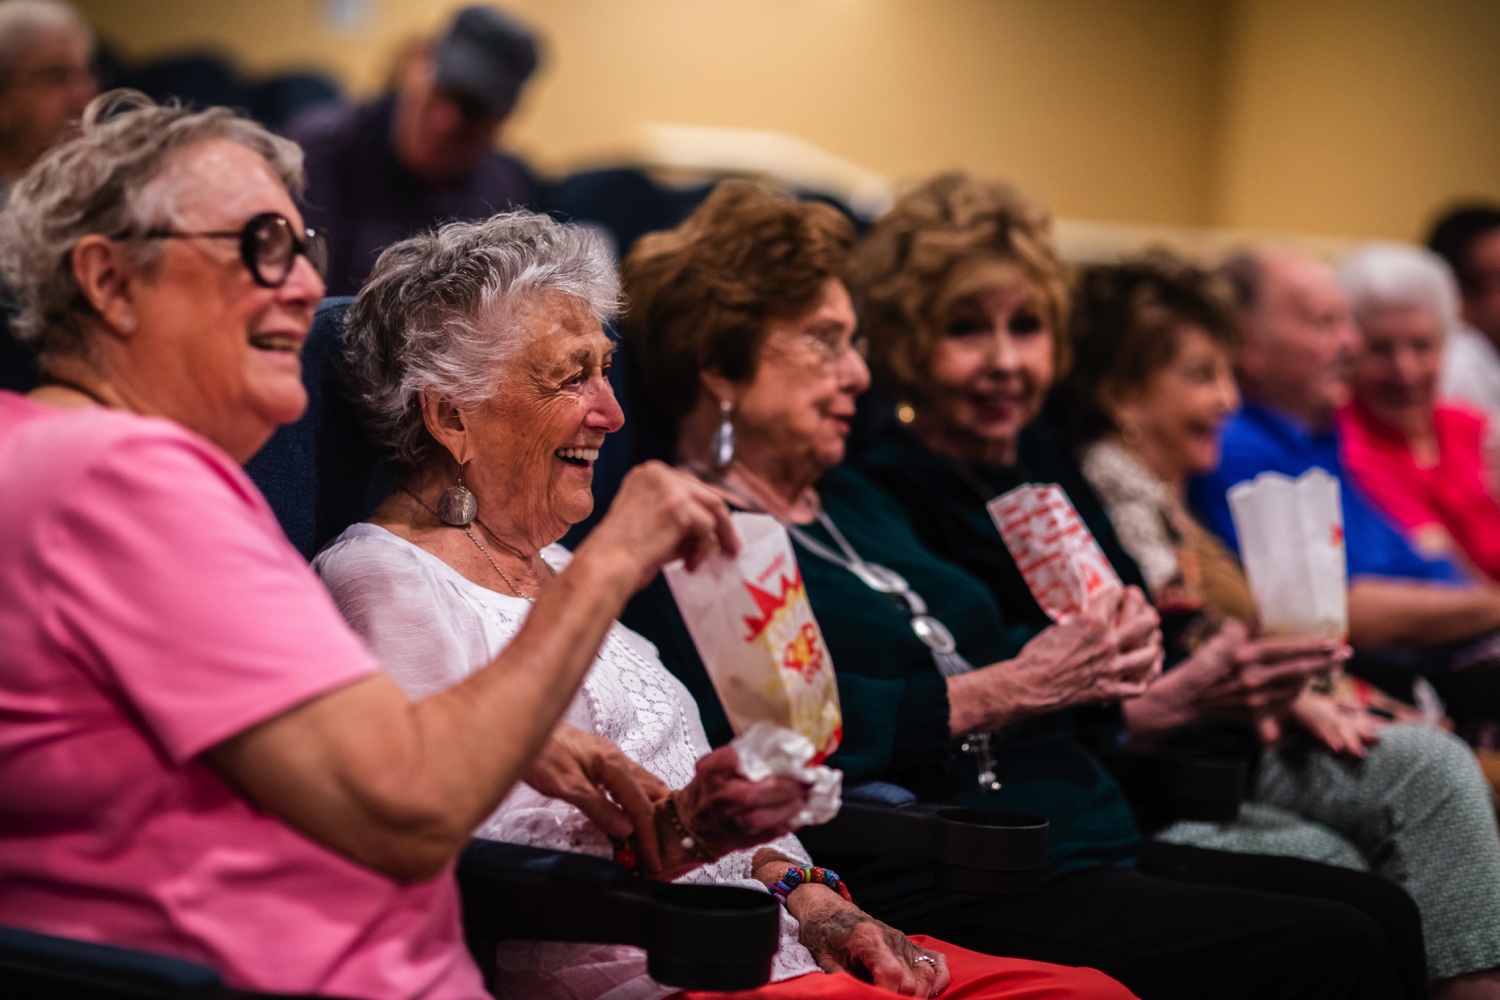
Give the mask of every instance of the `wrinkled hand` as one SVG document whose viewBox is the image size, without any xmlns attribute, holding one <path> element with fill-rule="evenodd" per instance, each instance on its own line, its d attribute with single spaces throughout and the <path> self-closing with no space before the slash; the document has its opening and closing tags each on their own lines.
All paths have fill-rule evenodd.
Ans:
<svg viewBox="0 0 1500 1000">
<path fill-rule="evenodd" d="M 740 545 L 723 499 L 696 479 L 654 460 L 635 467 L 626 475 L 606 515 L 578 550 L 578 558 L 596 558 L 605 553 L 625 562 L 635 576 L 635 590 L 646 585 L 664 565 L 681 557 L 691 571 L 716 552 L 737 553 Z"/>
<path fill-rule="evenodd" d="M 1131 587 L 1103 595 L 1093 606 L 1048 628 L 1027 643 L 1016 658 L 976 671 L 950 685 L 950 700 L 972 698 L 980 702 L 973 725 L 967 722 L 955 727 L 956 733 L 976 728 L 993 728 L 1029 716 L 1076 706 L 1138 697 L 1148 689 L 1160 673 L 1163 653 L 1158 616 L 1138 588 Z"/>
<path fill-rule="evenodd" d="M 725 746 L 698 760 L 694 780 L 674 795 L 679 816 L 692 835 L 708 849 L 718 855 L 764 843 L 791 831 L 794 820 L 806 805 L 811 787 L 788 777 L 775 776 L 753 782 L 739 773 L 737 755 L 733 747 Z"/>
<path fill-rule="evenodd" d="M 671 792 L 669 786 L 629 758 L 608 740 L 560 723 L 522 780 L 539 792 L 574 805 L 610 837 L 622 839 L 642 830 L 647 834 L 638 838 L 642 863 L 649 871 L 663 867 L 661 853 L 655 834 L 657 805 Z"/>
<path fill-rule="evenodd" d="M 1291 714 L 1298 724 L 1335 753 L 1346 753 L 1358 758 L 1366 756 L 1368 749 L 1379 741 L 1379 731 L 1383 724 L 1352 700 L 1305 691 L 1292 705 Z"/>
<path fill-rule="evenodd" d="M 1149 739 L 1189 725 L 1211 722 L 1228 722 L 1252 726 L 1265 746 L 1278 743 L 1291 707 L 1313 674 L 1336 667 L 1348 654 L 1340 645 L 1320 640 L 1288 638 L 1250 640 L 1245 625 L 1231 620 L 1188 659 L 1172 670 L 1141 699 L 1124 707 L 1132 735 Z"/>
<path fill-rule="evenodd" d="M 825 972 L 846 971 L 871 981 L 878 988 L 901 996 L 936 997 L 948 986 L 950 976 L 945 956 L 939 952 L 921 948 L 898 931 L 875 919 L 822 885 L 804 885 L 794 890 L 788 902 L 799 922 L 799 937 Z M 931 962 L 915 960 L 920 956 L 930 958 Z"/>
</svg>

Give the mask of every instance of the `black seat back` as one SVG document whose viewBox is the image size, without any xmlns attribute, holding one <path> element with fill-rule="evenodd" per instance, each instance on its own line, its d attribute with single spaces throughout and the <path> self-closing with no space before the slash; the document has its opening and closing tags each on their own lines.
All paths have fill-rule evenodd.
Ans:
<svg viewBox="0 0 1500 1000">
<path fill-rule="evenodd" d="M 319 307 L 301 358 L 309 405 L 300 420 L 278 429 L 267 444 L 244 465 L 247 473 L 265 495 L 289 539 L 307 559 L 351 524 L 363 519 L 389 491 L 390 483 L 380 452 L 367 439 L 346 390 L 340 357 L 342 328 L 353 301 L 349 296 L 326 299 Z"/>
<path fill-rule="evenodd" d="M 223 995 L 222 979 L 214 969 L 197 963 L 145 952 L 0 926 L 0 995 L 10 1000 L 25 1000 L 85 996 L 103 998 L 160 998 L 164 1000 L 198 1000 Z"/>
</svg>

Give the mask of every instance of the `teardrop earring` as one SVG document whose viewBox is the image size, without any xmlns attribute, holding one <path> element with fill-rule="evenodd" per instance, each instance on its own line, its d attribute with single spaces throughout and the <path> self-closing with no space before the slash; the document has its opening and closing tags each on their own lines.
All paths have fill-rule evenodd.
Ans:
<svg viewBox="0 0 1500 1000">
<path fill-rule="evenodd" d="M 726 469 L 734 457 L 736 442 L 732 423 L 733 403 L 725 399 L 720 401 L 721 421 L 711 441 L 710 452 L 714 469 L 720 471 Z"/>
<path fill-rule="evenodd" d="M 1139 445 L 1144 435 L 1139 424 L 1133 421 L 1129 421 L 1120 426 L 1120 435 L 1122 443 L 1132 449 Z"/>
<path fill-rule="evenodd" d="M 439 497 L 437 507 L 438 517 L 448 526 L 465 527 L 474 521 L 477 515 L 477 499 L 463 484 L 463 465 L 459 464 L 457 484 L 448 488 Z"/>
</svg>

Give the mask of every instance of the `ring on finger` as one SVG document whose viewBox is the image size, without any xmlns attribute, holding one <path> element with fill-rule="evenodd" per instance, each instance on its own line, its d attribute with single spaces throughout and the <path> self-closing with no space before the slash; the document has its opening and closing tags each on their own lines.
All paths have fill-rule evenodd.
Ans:
<svg viewBox="0 0 1500 1000">
<path fill-rule="evenodd" d="M 937 962 L 932 956 L 923 954 L 917 956 L 913 959 L 911 964 L 914 966 L 920 963 L 927 963 L 931 968 L 935 974 L 937 970 Z"/>
</svg>

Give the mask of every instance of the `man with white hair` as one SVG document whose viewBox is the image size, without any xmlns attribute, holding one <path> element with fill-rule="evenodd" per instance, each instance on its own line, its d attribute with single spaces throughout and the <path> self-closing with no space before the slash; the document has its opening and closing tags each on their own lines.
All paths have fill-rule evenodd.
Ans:
<svg viewBox="0 0 1500 1000">
<path fill-rule="evenodd" d="M 11 186 L 38 158 L 66 135 L 97 91 L 97 83 L 92 69 L 93 43 L 91 31 L 74 8 L 57 0 L 3 0 L 0 4 L 0 206 L 5 200 Z"/>
<path fill-rule="evenodd" d="M 1372 505 L 1347 474 L 1341 453 L 1335 415 L 1351 400 L 1350 367 L 1361 341 L 1349 305 L 1330 267 L 1292 249 L 1244 253 L 1225 265 L 1238 302 L 1245 343 L 1236 368 L 1245 405 L 1226 427 L 1220 469 L 1192 483 L 1190 499 L 1209 525 L 1236 551 L 1238 544 L 1226 497 L 1229 488 L 1268 470 L 1294 477 L 1319 466 L 1340 480 L 1349 575 L 1350 640 L 1357 646 L 1374 647 L 1397 643 L 1430 648 L 1484 637 L 1500 628 L 1500 587 L 1473 583 L 1450 560 L 1424 558 Z"/>
</svg>

